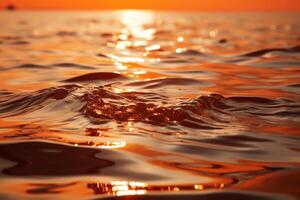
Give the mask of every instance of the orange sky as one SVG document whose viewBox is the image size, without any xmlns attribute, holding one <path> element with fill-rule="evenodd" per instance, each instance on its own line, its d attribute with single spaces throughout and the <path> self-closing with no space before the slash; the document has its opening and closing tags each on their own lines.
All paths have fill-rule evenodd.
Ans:
<svg viewBox="0 0 300 200">
<path fill-rule="evenodd" d="M 300 0 L 0 0 L 0 7 L 2 8 L 6 6 L 9 2 L 15 4 L 18 8 L 31 9 L 148 9 L 171 10 L 191 10 L 214 11 L 230 11 L 261 10 L 293 10 L 300 11 Z"/>
</svg>

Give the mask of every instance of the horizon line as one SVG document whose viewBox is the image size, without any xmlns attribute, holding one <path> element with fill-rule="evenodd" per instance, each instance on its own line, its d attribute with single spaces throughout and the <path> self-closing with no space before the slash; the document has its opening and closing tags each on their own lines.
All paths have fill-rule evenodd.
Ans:
<svg viewBox="0 0 300 200">
<path fill-rule="evenodd" d="M 108 11 L 129 10 L 136 10 L 155 11 L 161 11 L 182 12 L 299 12 L 300 15 L 300 10 L 299 8 L 293 9 L 173 9 L 163 8 L 159 9 L 145 8 L 61 8 L 57 7 L 43 8 L 29 8 L 31 7 L 24 8 L 14 7 L 16 8 L 12 11 Z M 0 7 L 0 10 L 5 11 L 5 10 L 10 11 L 7 7 Z"/>
</svg>

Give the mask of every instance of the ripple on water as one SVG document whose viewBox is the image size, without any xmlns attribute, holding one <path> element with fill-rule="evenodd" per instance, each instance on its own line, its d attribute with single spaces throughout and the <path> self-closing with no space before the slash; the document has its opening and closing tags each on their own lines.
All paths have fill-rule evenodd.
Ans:
<svg viewBox="0 0 300 200">
<path fill-rule="evenodd" d="M 300 114 L 299 81 L 299 18 L 298 14 L 203 14 L 160 13 L 129 11 L 116 12 L 62 13 L 1 12 L 0 49 L 0 137 L 0 169 L 1 173 L 0 190 L 0 199 L 30 199 L 34 198 L 63 199 L 258 199 L 291 199 L 299 197 L 299 118 Z"/>
</svg>

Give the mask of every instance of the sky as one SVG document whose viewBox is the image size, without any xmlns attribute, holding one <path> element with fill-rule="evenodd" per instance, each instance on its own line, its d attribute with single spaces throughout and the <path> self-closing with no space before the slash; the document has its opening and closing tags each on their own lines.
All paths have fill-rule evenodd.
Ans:
<svg viewBox="0 0 300 200">
<path fill-rule="evenodd" d="M 0 0 L 0 7 L 3 8 L 9 3 L 14 4 L 17 8 L 24 9 L 142 9 L 165 10 L 180 10 L 203 11 L 300 11 L 300 0 Z"/>
</svg>

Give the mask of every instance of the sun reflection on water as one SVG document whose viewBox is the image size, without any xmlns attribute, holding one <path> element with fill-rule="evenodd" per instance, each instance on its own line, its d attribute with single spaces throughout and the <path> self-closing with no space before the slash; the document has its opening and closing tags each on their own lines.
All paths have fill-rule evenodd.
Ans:
<svg viewBox="0 0 300 200">
<path fill-rule="evenodd" d="M 109 142 L 99 145 L 98 147 L 102 149 L 113 149 L 125 147 L 127 144 L 125 141 L 115 141 L 113 142 Z"/>
<path fill-rule="evenodd" d="M 112 181 L 109 183 L 89 183 L 88 182 L 87 187 L 93 190 L 95 194 L 105 194 L 117 196 L 138 195 L 142 195 L 144 194 L 158 191 L 163 192 L 180 192 L 189 191 L 193 190 L 200 191 L 215 189 L 222 189 L 226 186 L 225 185 L 224 183 L 212 184 L 206 184 L 184 185 L 172 185 L 174 186 L 168 185 L 159 185 L 161 186 L 147 185 L 149 184 L 143 182 L 127 181 Z"/>
<path fill-rule="evenodd" d="M 161 48 L 159 44 L 149 44 L 154 38 L 156 32 L 156 28 L 146 28 L 154 23 L 154 16 L 153 12 L 147 11 L 140 11 L 126 10 L 124 11 L 120 11 L 118 16 L 121 23 L 123 27 L 120 31 L 120 33 L 115 36 L 116 41 L 114 45 L 117 50 L 119 50 L 122 55 L 125 55 L 125 57 L 121 57 L 115 56 L 111 58 L 119 62 L 125 62 L 144 63 L 145 59 L 141 57 L 130 57 L 131 53 L 127 50 L 132 50 L 140 47 L 144 48 L 146 52 L 158 50 Z"/>
<path fill-rule="evenodd" d="M 128 144 L 124 141 L 111 141 L 100 143 L 93 143 L 91 140 L 90 142 L 84 143 L 74 143 L 73 145 L 76 147 L 85 146 L 87 145 L 93 147 L 93 146 L 101 149 L 116 149 L 125 147 Z"/>
<path fill-rule="evenodd" d="M 146 184 L 141 182 L 136 182 L 118 181 L 112 181 L 111 183 L 112 187 L 112 191 L 118 196 L 131 195 L 139 195 L 144 194 L 148 191 L 147 190 L 143 188 L 145 188 L 149 185 Z"/>
<path fill-rule="evenodd" d="M 153 38 L 153 34 L 157 31 L 156 30 L 152 28 L 148 29 L 145 28 L 146 25 L 151 24 L 154 22 L 154 16 L 153 12 L 148 11 L 144 11 L 124 10 L 126 11 L 121 11 L 119 15 L 120 20 L 124 27 L 121 31 L 123 35 L 130 35 L 136 38 L 139 38 L 151 40 Z"/>
</svg>

